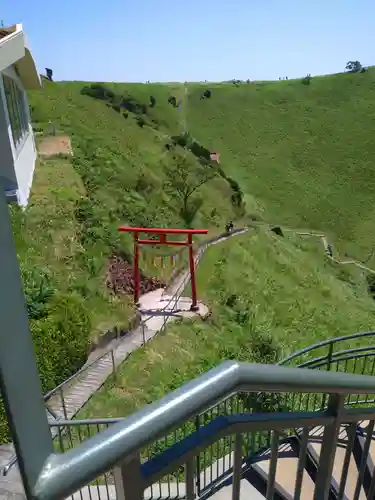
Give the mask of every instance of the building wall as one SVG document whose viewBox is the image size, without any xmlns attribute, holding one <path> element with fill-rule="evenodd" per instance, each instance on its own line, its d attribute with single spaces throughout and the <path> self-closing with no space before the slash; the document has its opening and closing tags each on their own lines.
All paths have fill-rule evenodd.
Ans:
<svg viewBox="0 0 375 500">
<path fill-rule="evenodd" d="M 1 73 L 15 81 L 19 90 L 21 90 L 23 111 L 23 118 L 27 125 L 27 131 L 23 133 L 20 139 L 16 144 L 12 133 L 12 129 L 9 117 L 9 111 L 5 96 L 4 82 L 2 78 L 0 84 L 1 86 L 0 91 L 2 95 L 2 100 L 4 104 L 5 112 L 6 125 L 8 136 L 8 143 L 11 149 L 14 174 L 16 179 L 18 190 L 18 201 L 21 206 L 26 206 L 29 196 L 33 178 L 37 154 L 30 119 L 29 110 L 26 93 L 23 88 L 22 84 L 13 67 L 9 67 Z"/>
<path fill-rule="evenodd" d="M 9 122 L 5 108 L 2 103 L 5 103 L 5 98 L 1 75 L 0 78 L 0 181 L 6 190 L 17 189 L 17 181 L 14 166 L 13 150 L 12 149 L 8 130 Z"/>
<path fill-rule="evenodd" d="M 29 133 L 25 141 L 23 146 L 18 155 L 15 165 L 18 187 L 18 201 L 21 206 L 26 206 L 29 198 L 35 169 L 35 164 L 37 156 L 35 144 L 31 126 L 30 126 Z"/>
</svg>

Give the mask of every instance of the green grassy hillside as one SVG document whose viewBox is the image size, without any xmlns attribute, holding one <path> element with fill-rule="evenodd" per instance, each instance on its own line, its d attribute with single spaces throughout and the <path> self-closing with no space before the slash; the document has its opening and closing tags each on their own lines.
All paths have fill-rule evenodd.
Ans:
<svg viewBox="0 0 375 500">
<path fill-rule="evenodd" d="M 206 321 L 198 319 L 169 326 L 166 333 L 155 338 L 129 358 L 117 371 L 116 379 L 110 378 L 100 391 L 94 395 L 80 413 L 79 418 L 125 416 L 177 388 L 183 383 L 210 369 L 227 359 L 251 362 L 272 363 L 280 360 L 299 349 L 328 338 L 371 329 L 375 321 L 375 303 L 369 296 L 360 276 L 355 269 L 334 266 L 323 258 L 321 247 L 312 241 L 292 235 L 281 238 L 261 228 L 257 228 L 244 235 L 238 236 L 222 244 L 211 247 L 204 256 L 198 271 L 198 287 L 202 301 L 210 305 L 212 314 Z"/>
<path fill-rule="evenodd" d="M 43 90 L 30 94 L 30 101 L 34 128 L 47 135 L 52 123 L 56 126 L 57 134 L 69 134 L 74 152 L 73 159 L 59 157 L 41 163 L 38 168 L 30 205 L 24 217 L 31 225 L 34 218 L 33 214 L 39 204 L 39 179 L 47 168 L 56 169 L 56 177 L 49 173 L 49 187 L 59 192 L 62 175 L 66 184 L 77 178 L 81 185 L 79 195 L 73 200 L 68 200 L 71 216 L 67 218 L 64 212 L 59 213 L 60 233 L 74 224 L 74 247 L 70 256 L 70 264 L 83 271 L 78 277 L 74 272 L 71 276 L 72 286 L 84 297 L 93 318 L 92 329 L 93 337 L 113 326 L 127 327 L 133 314 L 130 297 L 123 297 L 120 302 L 112 299 L 106 291 L 104 283 L 109 257 L 114 253 L 121 253 L 131 259 L 132 241 L 130 235 L 117 233 L 119 224 L 138 226 L 184 227 L 185 223 L 180 215 L 181 203 L 171 188 L 166 172 L 174 167 L 173 156 L 183 157 L 192 178 L 200 165 L 195 157 L 178 147 L 169 152 L 164 146 L 170 143 L 170 135 L 178 133 L 179 112 L 167 103 L 168 89 L 161 85 L 152 90 L 158 102 L 163 102 L 163 117 L 149 108 L 147 112 L 147 119 L 151 126 L 140 127 L 135 113 L 124 116 L 123 112 L 118 113 L 104 102 L 82 94 L 83 82 L 55 84 L 46 82 Z M 227 219 L 234 218 L 236 214 L 231 202 L 231 189 L 226 181 L 218 177 L 203 184 L 193 201 L 205 199 L 194 220 L 196 226 L 213 228 L 222 227 Z M 165 279 L 170 269 L 158 270 L 152 264 L 151 259 L 142 259 L 142 269 L 149 274 L 161 274 Z M 136 98 L 140 104 L 148 101 L 150 93 L 137 92 Z M 19 248 L 27 246 L 21 231 L 18 236 Z M 40 245 L 39 252 L 43 257 L 44 240 L 38 239 L 33 244 Z M 47 254 L 53 253 L 55 234 L 50 237 L 51 246 Z M 48 213 L 44 213 L 45 221 L 41 218 L 38 223 L 48 223 Z M 54 199 L 52 194 L 49 200 L 54 205 Z M 49 265 L 54 267 L 55 263 L 50 260 Z"/>
<path fill-rule="evenodd" d="M 372 136 L 375 125 L 375 68 L 371 68 L 364 74 L 344 74 L 313 78 L 310 85 L 303 85 L 300 80 L 263 83 L 242 84 L 238 87 L 230 84 L 215 84 L 210 86 L 212 94 L 210 99 L 200 100 L 202 92 L 207 86 L 189 85 L 188 123 L 191 133 L 204 145 L 221 153 L 223 168 L 238 181 L 245 192 L 256 198 L 263 208 L 265 218 L 287 223 L 295 227 L 309 227 L 326 231 L 336 238 L 342 250 L 359 259 L 366 258 L 374 244 L 373 232 L 375 183 L 375 145 Z"/>
<path fill-rule="evenodd" d="M 44 89 L 30 94 L 33 126 L 43 137 L 54 123 L 58 133 L 71 136 L 74 158 L 60 156 L 39 163 L 29 208 L 23 213 L 13 210 L 16 241 L 28 294 L 44 312 L 32 320 L 36 339 L 45 329 L 62 331 L 61 314 L 77 306 L 69 320 L 71 335 L 79 332 L 80 344 L 75 350 L 63 343 L 55 351 L 70 362 L 71 371 L 84 356 L 87 343 L 108 329 L 128 327 L 134 314 L 130 296 L 112 297 L 104 283 L 110 257 L 116 253 L 131 259 L 131 237 L 117 234 L 118 223 L 140 226 L 206 227 L 216 232 L 229 220 L 261 219 L 295 227 L 325 230 L 342 252 L 364 261 L 373 249 L 374 143 L 372 136 L 375 120 L 375 70 L 364 73 L 313 78 L 309 86 L 296 81 L 231 84 L 107 84 L 93 87 L 84 82 L 44 83 Z M 166 390 L 224 358 L 273 359 L 321 338 L 373 327 L 374 305 L 366 291 L 364 274 L 335 269 L 324 262 L 321 248 L 309 242 L 304 250 L 293 241 L 275 239 L 261 232 L 210 251 L 197 273 L 204 297 L 214 312 L 209 323 L 173 326 L 169 334 L 190 360 L 185 369 L 170 362 L 164 364 L 168 383 L 159 380 L 150 369 L 150 386 L 136 405 Z M 134 362 L 147 363 L 171 354 L 163 339 L 156 339 L 145 352 L 134 355 Z M 169 276 L 171 269 L 158 270 L 145 258 L 141 264 L 146 274 Z M 39 293 L 38 275 L 43 275 L 53 293 Z M 210 150 L 221 154 L 220 168 L 206 160 Z M 124 366 L 124 384 L 128 383 L 127 369 L 136 371 L 132 362 Z M 212 96 L 202 99 L 203 92 L 209 88 Z M 184 201 L 184 191 L 194 192 Z M 374 256 L 368 265 L 375 267 Z M 46 388 L 52 379 L 46 376 Z M 69 370 L 65 362 L 63 375 Z"/>
</svg>

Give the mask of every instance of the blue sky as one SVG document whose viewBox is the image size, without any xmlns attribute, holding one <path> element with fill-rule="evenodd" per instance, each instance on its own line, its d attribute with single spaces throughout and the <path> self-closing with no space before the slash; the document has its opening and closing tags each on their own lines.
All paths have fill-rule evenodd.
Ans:
<svg viewBox="0 0 375 500">
<path fill-rule="evenodd" d="M 232 79 L 276 79 L 280 76 L 299 77 L 309 73 L 313 75 L 343 71 L 348 60 L 357 59 L 364 65 L 375 65 L 375 0 L 369 0 L 192 0 L 188 1 L 168 0 L 65 0 L 58 2 L 51 0 L 1 0 L 1 18 L 5 25 L 22 22 L 40 72 L 46 67 L 53 68 L 55 80 L 122 81 L 197 81 L 201 80 L 218 81 Z"/>
</svg>

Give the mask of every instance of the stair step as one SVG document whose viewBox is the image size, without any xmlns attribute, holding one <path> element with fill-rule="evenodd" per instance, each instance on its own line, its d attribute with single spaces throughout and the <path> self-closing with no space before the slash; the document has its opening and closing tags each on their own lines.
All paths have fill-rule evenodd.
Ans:
<svg viewBox="0 0 375 500">
<path fill-rule="evenodd" d="M 240 491 L 239 500 L 264 500 L 265 498 L 254 486 L 250 484 L 250 482 L 245 479 L 242 479 L 240 485 Z M 213 494 L 209 499 L 216 500 L 232 500 L 232 485 L 230 485 L 222 488 Z"/>
<path fill-rule="evenodd" d="M 292 448 L 290 444 L 284 444 L 279 447 L 275 481 L 275 490 L 278 490 L 280 494 L 286 497 L 294 497 L 296 479 L 297 475 L 298 461 L 298 456 Z M 301 500 L 313 500 L 315 485 L 305 469 L 304 469 L 301 492 Z M 261 456 L 264 458 L 253 465 L 255 470 L 260 469 L 264 472 L 263 476 L 267 478 L 271 460 L 271 453 L 270 451 Z"/>
</svg>

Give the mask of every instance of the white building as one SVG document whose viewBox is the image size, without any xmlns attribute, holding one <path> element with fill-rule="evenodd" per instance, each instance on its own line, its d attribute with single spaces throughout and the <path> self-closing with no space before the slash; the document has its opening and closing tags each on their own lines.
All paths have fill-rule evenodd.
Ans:
<svg viewBox="0 0 375 500">
<path fill-rule="evenodd" d="M 37 154 L 30 120 L 29 107 L 25 90 L 41 88 L 41 82 L 21 24 L 17 24 L 8 28 L 0 28 L 0 184 L 4 187 L 8 201 L 17 201 L 22 207 L 27 205 L 33 178 Z"/>
</svg>

